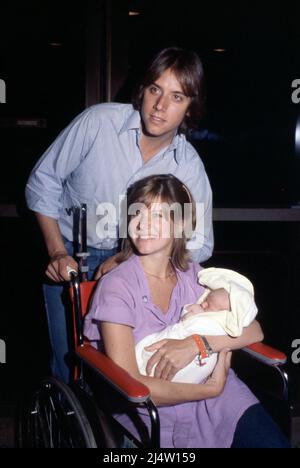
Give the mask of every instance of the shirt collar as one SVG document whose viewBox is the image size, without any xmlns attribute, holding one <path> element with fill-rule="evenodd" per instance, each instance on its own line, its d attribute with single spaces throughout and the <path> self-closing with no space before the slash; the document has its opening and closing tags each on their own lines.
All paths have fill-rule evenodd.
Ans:
<svg viewBox="0 0 300 468">
<path fill-rule="evenodd" d="M 140 112 L 136 110 L 132 110 L 134 111 L 128 116 L 123 125 L 119 133 L 120 134 L 124 133 L 125 131 L 132 130 L 139 130 L 141 125 L 141 121 Z"/>
<path fill-rule="evenodd" d="M 173 139 L 168 149 L 169 152 L 173 151 L 174 159 L 177 164 L 179 164 L 180 158 L 182 155 L 181 146 L 182 138 L 183 138 L 180 134 L 176 134 Z"/>
<path fill-rule="evenodd" d="M 140 131 L 141 123 L 141 121 L 140 112 L 136 110 L 132 110 L 134 111 L 128 116 L 123 125 L 119 133 L 119 135 L 125 132 L 126 131 L 133 130 Z M 181 152 L 179 147 L 182 140 L 183 136 L 177 133 L 176 133 L 169 147 L 168 148 L 168 152 L 174 151 L 174 158 L 177 164 L 179 163 L 180 156 Z"/>
<path fill-rule="evenodd" d="M 180 135 L 178 134 L 176 134 L 173 139 L 169 147 L 169 151 L 176 150 L 179 144 L 180 139 Z"/>
</svg>

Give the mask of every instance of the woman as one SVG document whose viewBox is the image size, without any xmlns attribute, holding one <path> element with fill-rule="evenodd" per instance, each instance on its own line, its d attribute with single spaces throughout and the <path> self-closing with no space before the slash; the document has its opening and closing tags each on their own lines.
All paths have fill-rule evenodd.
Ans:
<svg viewBox="0 0 300 468">
<path fill-rule="evenodd" d="M 262 433 L 259 441 L 255 441 L 255 446 L 288 446 L 278 429 L 263 411 L 254 395 L 230 370 L 230 349 L 237 349 L 261 340 L 264 336 L 257 321 L 245 328 L 242 337 L 233 339 L 226 336 L 198 338 L 192 336 L 182 340 L 164 340 L 152 346 L 157 350 L 148 362 L 148 375 L 156 363 L 154 377 L 144 376 L 139 373 L 135 355 L 135 344 L 145 336 L 178 321 L 183 304 L 194 302 L 202 292 L 202 288 L 197 282 L 197 273 L 201 267 L 189 259 L 186 243 L 194 227 L 195 204 L 187 187 L 172 175 L 149 176 L 135 183 L 128 191 L 128 227 L 129 237 L 124 241 L 118 267 L 105 275 L 98 285 L 86 323 L 85 334 L 91 341 L 100 339 L 107 355 L 150 389 L 151 397 L 159 408 L 161 427 L 161 446 L 165 448 L 176 447 L 220 447 L 241 446 L 247 438 L 248 446 L 254 445 L 252 433 Z M 211 377 L 203 384 L 173 383 L 172 379 L 176 372 L 197 357 L 203 343 L 207 348 L 220 353 L 218 363 Z M 149 427 L 149 419 L 143 410 L 138 409 L 141 424 L 132 421 L 136 418 L 123 414 L 117 416 L 121 423 L 138 436 L 144 423 Z M 252 414 L 257 423 L 257 427 L 251 426 Z"/>
</svg>

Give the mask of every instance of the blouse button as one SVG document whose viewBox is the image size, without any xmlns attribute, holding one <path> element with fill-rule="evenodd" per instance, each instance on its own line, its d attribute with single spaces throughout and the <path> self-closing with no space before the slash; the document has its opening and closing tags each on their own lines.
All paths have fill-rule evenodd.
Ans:
<svg viewBox="0 0 300 468">
<path fill-rule="evenodd" d="M 148 300 L 147 296 L 143 296 L 142 299 L 145 304 L 146 302 L 147 304 Z"/>
</svg>

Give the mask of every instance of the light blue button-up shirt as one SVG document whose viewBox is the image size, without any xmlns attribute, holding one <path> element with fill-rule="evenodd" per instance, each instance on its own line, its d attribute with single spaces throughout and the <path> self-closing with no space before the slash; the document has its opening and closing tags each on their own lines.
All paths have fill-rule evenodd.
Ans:
<svg viewBox="0 0 300 468">
<path fill-rule="evenodd" d="M 194 260 L 201 262 L 211 257 L 213 246 L 212 210 L 212 195 L 210 185 L 202 162 L 198 154 L 182 134 L 175 136 L 171 144 L 144 164 L 139 145 L 141 122 L 140 113 L 128 104 L 109 103 L 92 106 L 79 115 L 61 133 L 36 164 L 27 182 L 26 191 L 27 204 L 30 209 L 57 220 L 63 236 L 69 240 L 73 240 L 73 223 L 72 208 L 83 203 L 87 204 L 88 245 L 100 249 L 111 249 L 117 245 L 119 220 L 119 209 L 122 204 L 128 187 L 134 182 L 150 175 L 159 174 L 172 174 L 185 183 L 198 203 L 197 226 L 193 237 L 187 246 L 192 250 Z"/>
</svg>

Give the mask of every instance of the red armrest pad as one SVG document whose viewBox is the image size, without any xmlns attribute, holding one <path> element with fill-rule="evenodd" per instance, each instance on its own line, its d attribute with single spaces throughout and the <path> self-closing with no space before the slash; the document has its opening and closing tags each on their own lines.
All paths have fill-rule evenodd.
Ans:
<svg viewBox="0 0 300 468">
<path fill-rule="evenodd" d="M 81 347 L 76 347 L 76 355 L 97 372 L 119 392 L 123 394 L 130 402 L 141 403 L 147 401 L 150 397 L 149 389 L 144 385 L 129 375 L 126 371 L 105 355 L 88 344 L 85 344 Z"/>
<path fill-rule="evenodd" d="M 257 359 L 269 365 L 281 365 L 287 362 L 287 356 L 282 352 L 278 350 L 263 343 L 256 343 L 251 345 L 250 345 L 243 349 L 246 352 L 250 354 Z"/>
</svg>

